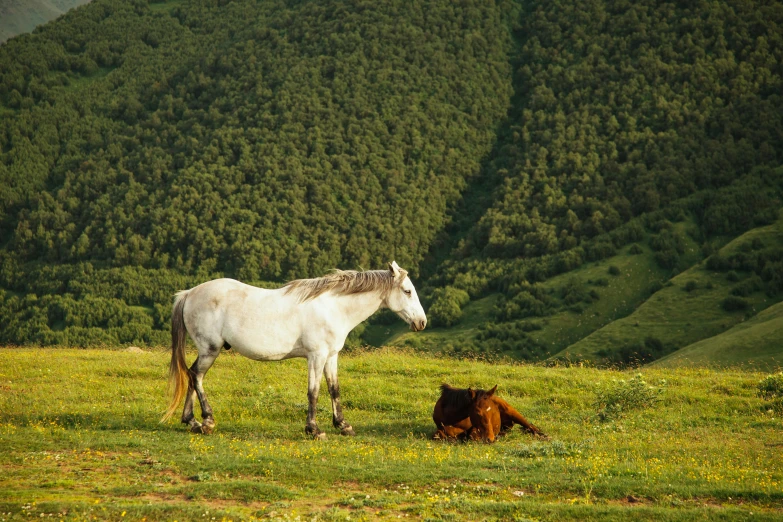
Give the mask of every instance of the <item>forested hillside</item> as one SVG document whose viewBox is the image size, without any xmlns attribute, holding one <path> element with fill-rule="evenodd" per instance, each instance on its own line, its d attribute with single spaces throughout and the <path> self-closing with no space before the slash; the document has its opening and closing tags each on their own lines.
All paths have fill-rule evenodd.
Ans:
<svg viewBox="0 0 783 522">
<path fill-rule="evenodd" d="M 651 2 L 425 2 L 141 1 L 97 0 L 0 48 L 0 293 L 3 318 L 0 341 L 10 343 L 74 344 L 165 342 L 171 293 L 219 274 L 267 285 L 322 274 L 331 268 L 377 268 L 393 258 L 411 271 L 429 309 L 436 340 L 462 352 L 491 348 L 512 356 L 540 360 L 630 312 L 650 296 L 649 287 L 610 295 L 585 270 L 633 248 L 653 283 L 660 285 L 716 251 L 731 238 L 777 220 L 783 186 L 783 7 L 777 2 L 702 2 L 680 5 Z M 765 284 L 783 279 L 783 268 L 773 263 L 758 270 Z M 471 307 L 482 310 L 469 328 L 457 333 Z M 781 299 L 781 284 L 768 285 L 771 302 Z M 613 315 L 590 320 L 601 307 L 614 310 Z"/>
</svg>

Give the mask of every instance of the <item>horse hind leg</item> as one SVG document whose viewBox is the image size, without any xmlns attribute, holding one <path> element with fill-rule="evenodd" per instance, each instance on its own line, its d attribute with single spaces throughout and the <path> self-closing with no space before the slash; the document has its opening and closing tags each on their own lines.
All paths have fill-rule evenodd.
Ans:
<svg viewBox="0 0 783 522">
<path fill-rule="evenodd" d="M 202 424 L 195 419 L 194 411 L 194 402 L 197 396 L 195 389 L 195 374 L 198 364 L 198 358 L 189 369 L 188 372 L 188 389 L 181 419 L 181 423 L 189 425 L 191 431 L 195 433 L 200 433 Z"/>
<path fill-rule="evenodd" d="M 205 351 L 199 344 L 199 355 L 190 369 L 190 382 L 188 398 L 186 399 L 185 410 L 183 413 L 183 422 L 185 422 L 190 426 L 191 432 L 196 433 L 208 434 L 213 432 L 215 427 L 215 422 L 212 408 L 209 404 L 206 394 L 203 387 L 203 378 L 212 365 L 219 354 L 223 343 L 219 344 L 209 345 Z M 193 404 L 194 396 L 198 398 L 201 408 L 203 424 L 196 421 L 193 412 Z M 188 403 L 190 403 L 190 418 L 187 422 L 184 417 L 188 410 Z"/>
</svg>

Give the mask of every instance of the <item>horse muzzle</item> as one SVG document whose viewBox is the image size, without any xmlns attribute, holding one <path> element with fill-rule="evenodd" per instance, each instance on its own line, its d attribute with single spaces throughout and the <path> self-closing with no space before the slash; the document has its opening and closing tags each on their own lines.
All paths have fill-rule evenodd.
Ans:
<svg viewBox="0 0 783 522">
<path fill-rule="evenodd" d="M 415 320 L 411 321 L 410 326 L 411 330 L 415 332 L 422 331 L 426 326 L 427 322 L 425 318 L 424 320 Z"/>
</svg>

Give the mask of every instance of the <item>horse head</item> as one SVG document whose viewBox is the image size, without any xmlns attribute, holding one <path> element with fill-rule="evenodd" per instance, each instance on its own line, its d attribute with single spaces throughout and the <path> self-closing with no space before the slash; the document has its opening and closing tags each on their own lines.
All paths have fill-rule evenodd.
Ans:
<svg viewBox="0 0 783 522">
<path fill-rule="evenodd" d="M 468 389 L 472 399 L 470 417 L 472 428 L 469 437 L 473 440 L 481 440 L 489 442 L 493 442 L 499 433 L 501 421 L 500 416 L 500 412 L 494 401 L 494 394 L 497 388 L 496 384 L 490 391 Z"/>
<path fill-rule="evenodd" d="M 411 330 L 416 331 L 420 331 L 424 329 L 427 323 L 426 315 L 420 302 L 415 288 L 409 278 L 406 271 L 400 268 L 394 260 L 389 266 L 389 270 L 394 279 L 394 283 L 384 301 L 384 305 L 393 311 L 410 326 Z"/>
</svg>

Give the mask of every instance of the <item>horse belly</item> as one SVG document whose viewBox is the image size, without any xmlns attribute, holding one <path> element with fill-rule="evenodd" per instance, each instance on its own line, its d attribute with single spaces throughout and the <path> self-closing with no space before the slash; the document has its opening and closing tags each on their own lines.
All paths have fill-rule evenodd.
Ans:
<svg viewBox="0 0 783 522">
<path fill-rule="evenodd" d="M 238 335 L 227 332 L 224 336 L 234 351 L 248 358 L 261 361 L 274 361 L 297 357 L 306 357 L 306 351 L 296 336 L 290 335 L 284 335 L 288 332 L 272 332 L 267 329 L 254 329 L 249 331 L 245 331 Z"/>
<path fill-rule="evenodd" d="M 247 315 L 242 313 L 226 314 L 223 331 L 223 337 L 237 353 L 254 360 L 267 361 L 273 361 L 296 357 L 306 357 L 306 351 L 301 341 L 301 325 L 295 313 L 282 314 L 275 310 L 267 309 L 265 313 L 258 313 Z M 264 308 L 254 308 L 259 311 Z"/>
</svg>

